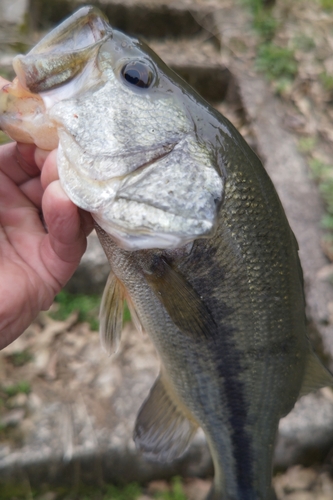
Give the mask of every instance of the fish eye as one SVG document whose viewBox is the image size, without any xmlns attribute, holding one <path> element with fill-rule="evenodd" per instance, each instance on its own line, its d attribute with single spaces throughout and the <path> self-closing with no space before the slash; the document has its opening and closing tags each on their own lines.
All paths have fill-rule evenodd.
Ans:
<svg viewBox="0 0 333 500">
<path fill-rule="evenodd" d="M 148 65 L 141 61 L 136 61 L 134 62 L 130 62 L 124 65 L 120 72 L 122 76 L 128 84 L 133 85 L 137 87 L 145 89 L 150 87 L 154 79 L 154 75 L 152 69 Z"/>
</svg>

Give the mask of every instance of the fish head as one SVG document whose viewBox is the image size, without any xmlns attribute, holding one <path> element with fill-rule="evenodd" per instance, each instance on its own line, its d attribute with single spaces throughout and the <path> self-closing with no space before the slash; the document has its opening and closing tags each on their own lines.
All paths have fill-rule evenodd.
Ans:
<svg viewBox="0 0 333 500">
<path fill-rule="evenodd" d="M 98 9 L 91 7 L 86 7 L 81 9 L 46 36 L 26 55 L 19 55 L 14 58 L 13 66 L 17 76 L 12 83 L 5 85 L 0 91 L 0 129 L 4 130 L 11 138 L 19 142 L 34 143 L 39 147 L 46 150 L 52 150 L 58 146 L 58 136 L 56 128 L 49 117 L 41 93 L 65 85 L 67 97 L 69 93 L 68 83 L 79 73 L 83 70 L 101 43 L 109 37 L 112 31 L 106 19 Z M 77 87 L 76 83 L 74 93 Z"/>
<path fill-rule="evenodd" d="M 78 206 L 92 213 L 97 223 L 125 250 L 153 248 L 177 248 L 197 238 L 211 236 L 215 229 L 217 209 L 222 197 L 223 179 L 216 166 L 216 153 L 197 133 L 198 114 L 193 113 L 194 100 L 189 96 L 187 86 L 145 44 L 110 27 L 102 14 L 95 8 L 82 8 L 47 36 L 27 56 L 18 56 L 14 62 L 14 68 L 23 87 L 40 96 L 43 101 L 48 119 L 56 127 L 59 143 L 57 163 L 61 182 L 70 199 Z"/>
</svg>

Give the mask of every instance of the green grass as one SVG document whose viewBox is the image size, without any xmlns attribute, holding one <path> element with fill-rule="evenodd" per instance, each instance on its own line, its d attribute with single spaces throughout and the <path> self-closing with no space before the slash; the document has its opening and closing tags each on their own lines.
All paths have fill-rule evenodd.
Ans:
<svg viewBox="0 0 333 500">
<path fill-rule="evenodd" d="M 31 488 L 26 484 L 19 483 L 17 484 L 0 482 L 0 496 L 1 500 L 37 500 L 44 497 L 46 493 L 50 492 L 54 493 L 54 500 L 137 500 L 142 493 L 142 488 L 136 483 L 132 483 L 122 486 L 108 485 L 100 487 L 80 485 L 77 489 L 74 490 L 67 487 L 47 487 L 47 484 L 37 488 Z"/>
<path fill-rule="evenodd" d="M 15 352 L 9 356 L 10 361 L 11 361 L 14 366 L 22 366 L 27 363 L 33 360 L 33 355 L 27 350 L 22 350 L 24 351 L 19 351 Z"/>
<path fill-rule="evenodd" d="M 0 496 L 1 500 L 38 500 L 44 498 L 46 493 L 51 492 L 54 494 L 54 500 L 136 500 L 144 493 L 144 489 L 137 483 L 130 483 L 126 485 L 104 485 L 100 487 L 94 486 L 80 485 L 74 490 L 67 487 L 51 487 L 45 484 L 37 488 L 30 488 L 30 485 L 22 483 L 5 483 L 0 481 Z M 161 492 L 154 495 L 155 500 L 187 500 L 182 487 L 182 481 L 180 477 L 176 477 L 172 479 L 170 491 Z"/>
<path fill-rule="evenodd" d="M 247 5 L 251 12 L 253 17 L 253 26 L 256 31 L 264 41 L 268 41 L 272 40 L 279 25 L 278 19 L 277 21 L 272 14 L 271 8 L 265 6 L 262 0 L 243 0 L 243 4 Z"/>
<path fill-rule="evenodd" d="M 279 24 L 277 20 L 265 11 L 261 11 L 258 15 L 254 17 L 253 24 L 255 29 L 262 38 L 266 41 L 271 41 L 274 36 L 277 28 Z"/>
<path fill-rule="evenodd" d="M 310 153 L 313 151 L 316 144 L 316 138 L 314 137 L 303 137 L 299 139 L 298 145 L 298 149 L 301 153 L 306 154 Z"/>
<path fill-rule="evenodd" d="M 301 33 L 297 35 L 296 35 L 293 41 L 293 45 L 298 49 L 307 52 L 315 48 L 317 46 L 316 45 L 313 38 L 308 36 Z"/>
<path fill-rule="evenodd" d="M 72 294 L 64 290 L 63 290 L 55 297 L 55 301 L 58 306 L 57 310 L 51 313 L 50 314 L 53 319 L 64 321 L 69 315 L 75 311 L 78 311 L 78 321 L 83 322 L 88 322 L 92 330 L 98 330 L 99 326 L 98 317 L 99 312 L 100 296 L 94 295 Z"/>
<path fill-rule="evenodd" d="M 108 486 L 105 496 L 104 495 L 103 500 L 135 500 L 141 495 L 142 489 L 137 483 L 132 483 L 122 487 L 118 487 L 113 485 Z M 87 498 L 86 500 L 88 500 L 88 496 Z"/>
<path fill-rule="evenodd" d="M 271 80 L 276 80 L 276 88 L 277 92 L 282 94 L 289 83 L 296 75 L 298 69 L 293 50 L 289 48 L 279 46 L 274 43 L 273 39 L 280 24 L 280 21 L 274 17 L 272 8 L 264 4 L 263 0 L 243 0 L 243 3 L 248 7 L 252 14 L 253 18 L 253 26 L 260 38 L 258 45 L 256 63 L 257 69 L 262 72 Z M 313 40 L 303 35 L 298 37 L 298 45 L 314 46 Z"/>
<path fill-rule="evenodd" d="M 320 4 L 323 9 L 326 10 L 332 10 L 333 8 L 333 0 L 320 0 Z"/>
<path fill-rule="evenodd" d="M 164 492 L 163 492 L 156 494 L 156 499 L 163 500 L 187 500 L 187 499 L 183 490 L 181 478 L 179 477 L 174 477 L 172 480 L 172 486 L 170 491 Z"/>
<path fill-rule="evenodd" d="M 297 72 L 297 64 L 295 59 L 293 50 L 278 46 L 272 43 L 266 43 L 259 47 L 256 61 L 256 65 L 258 70 L 263 72 L 271 80 L 284 78 L 285 79 L 293 79 Z"/>
<path fill-rule="evenodd" d="M 322 222 L 323 227 L 331 231 L 333 230 L 333 165 L 326 164 L 317 159 L 312 159 L 309 163 L 313 174 L 315 178 L 318 183 L 320 192 L 325 203 L 327 214 L 323 217 Z"/>
<path fill-rule="evenodd" d="M 20 393 L 24 393 L 26 394 L 30 393 L 31 389 L 30 384 L 28 381 L 22 380 L 15 384 L 8 386 L 2 387 L 1 389 L 4 394 L 8 397 L 12 397 L 15 396 Z"/>
<path fill-rule="evenodd" d="M 333 75 L 324 72 L 320 74 L 320 79 L 323 86 L 325 90 L 329 91 L 333 91 Z"/>
<path fill-rule="evenodd" d="M 64 290 L 63 290 L 56 296 L 55 301 L 57 305 L 57 310 L 50 313 L 50 316 L 54 319 L 64 321 L 69 315 L 75 311 L 78 311 L 78 321 L 83 322 L 88 322 L 92 330 L 98 331 L 99 327 L 99 322 L 98 317 L 101 298 L 99 295 L 94 295 L 72 294 Z M 130 312 L 126 303 L 125 303 L 123 319 L 124 323 L 131 320 Z"/>
<path fill-rule="evenodd" d="M 30 491 L 28 494 L 27 489 L 27 488 L 25 484 L 0 483 L 0 498 L 4 500 L 30 500 L 31 498 Z M 32 498 L 34 498 L 33 495 Z"/>
</svg>

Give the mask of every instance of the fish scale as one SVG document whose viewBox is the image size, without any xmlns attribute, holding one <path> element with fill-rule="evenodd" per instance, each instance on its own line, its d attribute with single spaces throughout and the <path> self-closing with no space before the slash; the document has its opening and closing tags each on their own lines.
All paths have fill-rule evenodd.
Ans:
<svg viewBox="0 0 333 500">
<path fill-rule="evenodd" d="M 332 383 L 332 377 L 315 356 L 307 338 L 302 272 L 298 256 L 298 247 L 274 188 L 260 161 L 231 123 L 215 110 L 141 42 L 112 29 L 98 9 L 85 6 L 43 39 L 27 56 L 17 56 L 13 64 L 19 78 L 0 93 L 0 126 L 15 139 L 26 137 L 40 145 L 59 143 L 57 162 L 61 183 L 69 198 L 80 207 L 93 213 L 99 238 L 111 265 L 111 271 L 102 300 L 100 330 L 102 345 L 109 354 L 118 348 L 122 327 L 122 312 L 126 298 L 134 320 L 147 331 L 160 357 L 161 372 L 138 414 L 133 436 L 137 447 L 151 460 L 171 461 L 184 454 L 199 425 L 203 429 L 213 458 L 215 474 L 209 500 L 271 500 L 275 498 L 271 483 L 273 450 L 279 419 L 290 411 L 300 395 Z"/>
</svg>

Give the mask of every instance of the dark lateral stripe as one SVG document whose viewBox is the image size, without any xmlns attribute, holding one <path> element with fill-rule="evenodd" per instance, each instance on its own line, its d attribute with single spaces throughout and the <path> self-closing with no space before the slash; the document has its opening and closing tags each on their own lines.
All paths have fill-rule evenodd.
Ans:
<svg viewBox="0 0 333 500">
<path fill-rule="evenodd" d="M 233 448 L 233 455 L 235 460 L 239 500 L 254 500 L 256 497 L 253 490 L 254 475 L 253 466 L 253 452 L 251 438 L 246 429 L 248 406 L 246 400 L 244 384 L 238 378 L 238 374 L 242 372 L 244 368 L 241 363 L 241 354 L 234 344 L 233 337 L 235 333 L 233 328 L 224 326 L 219 333 L 219 348 L 216 354 L 216 363 L 219 377 L 225 381 L 221 386 L 221 401 L 226 398 L 230 416 L 229 421 L 232 432 L 231 436 Z"/>
<path fill-rule="evenodd" d="M 232 450 L 236 465 L 236 476 L 238 488 L 237 500 L 258 500 L 253 490 L 254 478 L 254 460 L 251 436 L 246 431 L 248 407 L 246 400 L 245 387 L 238 377 L 244 370 L 242 363 L 242 353 L 238 350 L 234 339 L 237 333 L 232 324 L 236 312 L 233 306 L 232 298 L 228 298 L 228 290 L 223 262 L 227 262 L 233 258 L 233 254 L 229 255 L 230 249 L 227 245 L 222 249 L 223 239 L 217 243 L 212 240 L 197 240 L 188 262 L 189 272 L 185 265 L 182 270 L 186 277 L 189 273 L 193 278 L 191 282 L 192 286 L 200 295 L 204 296 L 206 306 L 211 313 L 217 325 L 217 333 L 214 339 L 209 341 L 212 354 L 217 373 L 220 380 L 220 400 L 227 404 L 230 416 L 229 427 L 232 431 Z M 237 286 L 236 280 L 231 286 Z M 220 463 L 223 463 L 223 457 L 220 457 Z"/>
</svg>

